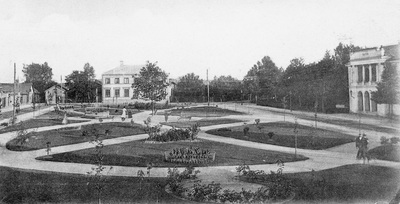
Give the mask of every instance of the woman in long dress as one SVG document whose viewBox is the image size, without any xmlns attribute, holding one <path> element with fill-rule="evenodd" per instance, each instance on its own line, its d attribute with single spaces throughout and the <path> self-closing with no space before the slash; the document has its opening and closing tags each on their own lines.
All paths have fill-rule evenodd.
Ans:
<svg viewBox="0 0 400 204">
<path fill-rule="evenodd" d="M 125 106 L 122 110 L 121 120 L 124 121 L 126 117 L 126 110 Z"/>
</svg>

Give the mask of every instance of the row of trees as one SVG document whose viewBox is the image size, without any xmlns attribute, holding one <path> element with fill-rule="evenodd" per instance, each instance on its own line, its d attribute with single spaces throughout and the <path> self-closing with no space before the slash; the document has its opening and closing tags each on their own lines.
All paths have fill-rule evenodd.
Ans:
<svg viewBox="0 0 400 204">
<path fill-rule="evenodd" d="M 249 100 L 258 104 L 279 107 L 289 107 L 297 109 L 322 111 L 326 112 L 333 109 L 337 104 L 348 105 L 349 101 L 348 82 L 348 69 L 346 65 L 350 60 L 350 53 L 359 50 L 360 47 L 340 43 L 334 50 L 333 56 L 327 51 L 324 56 L 320 61 L 306 64 L 302 58 L 295 58 L 291 60 L 289 65 L 286 69 L 278 68 L 269 56 L 265 56 L 252 67 L 242 81 L 229 76 L 225 76 L 215 77 L 210 83 L 210 98 L 215 101 L 228 101 Z M 198 76 L 193 73 L 189 73 L 179 79 L 173 94 L 173 100 L 180 102 L 198 102 L 207 100 L 207 87 L 203 81 Z M 386 65 L 385 70 L 382 75 L 382 81 L 378 83 L 378 91 L 372 95 L 372 99 L 379 103 L 387 103 L 389 104 L 398 103 L 399 90 L 398 87 L 399 78 L 397 74 L 397 70 L 390 65 Z"/>
<path fill-rule="evenodd" d="M 67 98 L 72 102 L 96 102 L 96 96 L 101 97 L 101 82 L 95 79 L 95 71 L 93 67 L 87 62 L 84 66 L 82 71 L 74 70 L 70 75 L 66 76 L 65 80 L 66 82 L 64 86 L 67 88 Z M 22 71 L 25 77 L 25 83 L 33 83 L 33 88 L 39 92 L 39 98 L 40 102 L 45 102 L 45 90 L 57 84 L 58 83 L 52 80 L 53 74 L 52 69 L 46 61 L 44 64 L 40 64 L 34 63 L 24 66 Z"/>
</svg>

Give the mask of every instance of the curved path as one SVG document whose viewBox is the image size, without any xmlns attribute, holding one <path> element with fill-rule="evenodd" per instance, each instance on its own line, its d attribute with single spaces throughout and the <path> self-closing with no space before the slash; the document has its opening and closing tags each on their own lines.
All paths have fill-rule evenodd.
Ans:
<svg viewBox="0 0 400 204">
<path fill-rule="evenodd" d="M 16 136 L 15 132 L 0 134 L 0 166 L 12 167 L 26 169 L 67 173 L 84 174 L 91 170 L 92 164 L 86 164 L 44 161 L 36 160 L 35 157 L 47 155 L 44 149 L 20 152 L 10 151 L 5 148 L 5 143 Z M 327 169 L 344 165 L 358 163 L 362 162 L 355 159 L 355 148 L 353 143 L 341 147 L 325 150 L 313 150 L 297 149 L 297 153 L 310 158 L 304 161 L 285 163 L 284 172 L 298 172 Z M 204 132 L 211 129 L 241 125 L 244 123 L 235 123 L 233 124 L 227 124 L 202 127 L 198 137 L 204 139 L 237 145 L 261 149 L 290 153 L 295 153 L 294 148 L 284 147 L 234 139 L 207 134 Z M 197 167 L 201 172 L 199 176 L 202 180 L 219 182 L 226 186 L 238 186 L 241 190 L 243 184 L 233 179 L 236 174 L 236 166 L 218 166 L 216 167 Z M 251 115 L 235 115 L 225 117 L 249 121 L 249 123 L 253 123 L 254 119 L 259 118 L 262 122 L 283 121 L 282 115 L 270 112 L 262 108 L 246 106 L 236 107 L 240 105 L 227 104 L 225 108 L 234 109 L 245 112 L 250 111 Z M 114 176 L 128 176 L 132 177 L 136 176 L 138 170 L 146 171 L 146 167 L 130 167 L 114 166 L 111 170 L 107 172 L 107 175 Z M 56 147 L 52 147 L 51 154 L 67 152 L 95 147 L 90 142 L 81 143 Z M 111 145 L 148 138 L 146 134 L 142 134 L 103 140 L 104 145 Z M 358 130 L 319 122 L 317 127 L 338 131 L 349 134 L 358 135 Z M 38 128 L 34 130 L 39 132 L 64 127 L 80 126 L 86 124 L 99 123 L 98 120 L 92 120 L 87 122 Z M 400 163 L 378 160 L 372 160 L 369 165 L 375 165 L 386 166 L 400 169 Z M 251 165 L 251 169 L 263 170 L 267 172 L 271 171 L 276 171 L 278 167 L 274 164 L 261 164 L 259 165 Z M 165 177 L 167 174 L 167 168 L 153 168 L 151 171 L 151 176 L 156 177 Z M 134 114 L 132 119 L 140 123 L 149 116 L 149 111 Z M 155 124 L 164 120 L 164 116 L 163 115 L 153 116 L 152 120 Z M 309 125 L 315 123 L 312 121 L 298 119 L 298 123 L 305 125 Z M 286 115 L 284 119 L 295 121 L 292 116 Z M 175 116 L 170 116 L 170 121 L 175 121 L 179 118 Z M 112 119 L 107 119 L 103 122 L 112 121 Z M 338 151 L 342 148 L 349 151 Z M 118 117 L 114 121 L 120 121 Z M 375 138 L 370 139 L 375 141 Z"/>
</svg>

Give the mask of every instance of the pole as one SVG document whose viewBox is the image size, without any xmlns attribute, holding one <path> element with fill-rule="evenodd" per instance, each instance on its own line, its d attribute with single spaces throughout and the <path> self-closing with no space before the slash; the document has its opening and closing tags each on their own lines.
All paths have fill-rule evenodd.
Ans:
<svg viewBox="0 0 400 204">
<path fill-rule="evenodd" d="M 13 109 L 12 120 L 12 124 L 14 124 L 15 120 L 14 122 L 15 114 L 15 104 L 16 106 L 15 101 L 15 96 L 16 82 L 15 84 L 16 80 L 16 63 L 14 63 L 14 78 L 13 76 L 14 80 L 13 93 Z"/>
<path fill-rule="evenodd" d="M 207 93 L 208 103 L 208 107 L 210 105 L 209 94 L 209 85 L 208 72 L 208 68 L 207 71 Z"/>
</svg>

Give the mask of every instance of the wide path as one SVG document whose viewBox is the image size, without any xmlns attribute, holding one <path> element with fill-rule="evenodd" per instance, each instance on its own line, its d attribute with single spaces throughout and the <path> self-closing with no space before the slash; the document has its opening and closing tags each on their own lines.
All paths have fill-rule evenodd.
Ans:
<svg viewBox="0 0 400 204">
<path fill-rule="evenodd" d="M 0 134 L 0 166 L 5 166 L 26 169 L 67 173 L 86 174 L 94 166 L 91 164 L 67 163 L 61 162 L 39 161 L 34 158 L 46 155 L 45 149 L 20 152 L 10 151 L 5 148 L 5 143 L 16 136 L 15 132 Z M 297 153 L 310 158 L 304 161 L 285 163 L 284 172 L 299 172 L 315 170 L 321 170 L 340 166 L 350 164 L 360 163 L 361 161 L 355 159 L 355 152 L 341 152 L 333 150 L 311 150 L 297 149 Z M 288 153 L 295 153 L 295 149 L 291 148 L 240 140 L 212 135 L 206 134 L 205 131 L 210 129 L 240 125 L 244 123 L 235 123 L 233 124 L 228 124 L 203 127 L 198 136 L 199 138 L 242 146 Z M 244 184 L 239 184 L 233 179 L 236 174 L 236 166 L 220 166 L 216 167 L 201 167 L 195 168 L 201 170 L 200 179 L 219 182 L 223 184 L 240 186 Z M 252 115 L 242 115 L 228 116 L 228 118 L 234 118 L 249 121 L 246 123 L 253 123 L 255 119 L 259 118 L 261 122 L 282 121 L 282 115 L 273 113 L 266 110 L 249 107 L 235 108 L 242 111 L 250 110 Z M 130 167 L 114 166 L 110 171 L 106 170 L 106 174 L 112 176 L 136 176 L 138 170 L 146 171 L 145 167 Z M 61 146 L 52 148 L 51 153 L 53 154 L 85 149 L 94 147 L 94 144 L 87 142 L 83 143 Z M 142 134 L 103 140 L 104 145 L 118 144 L 147 138 L 147 134 Z M 352 134 L 354 130 L 350 128 L 336 126 L 331 124 L 319 123 L 319 127 L 334 130 L 339 130 L 342 132 Z M 38 132 L 62 127 L 73 126 L 79 126 L 84 124 L 99 123 L 98 120 L 92 120 L 87 122 L 56 126 L 37 128 Z M 386 166 L 400 169 L 400 163 L 378 160 L 372 160 L 369 165 L 375 165 Z M 250 168 L 267 171 L 276 171 L 278 167 L 274 164 L 261 164 L 259 165 L 252 165 Z M 140 113 L 134 114 L 132 119 L 140 124 L 149 116 L 150 112 L 146 111 Z M 158 177 L 163 177 L 167 175 L 167 168 L 153 168 L 151 171 L 151 176 Z M 152 120 L 155 124 L 164 120 L 164 115 L 152 116 Z M 314 122 L 298 119 L 298 123 L 308 125 Z M 104 121 L 120 121 L 119 117 L 112 119 L 108 119 Z M 175 116 L 170 116 L 169 120 L 174 121 L 179 118 Z M 295 120 L 289 116 L 285 116 L 285 120 Z M 345 146 L 345 148 L 355 149 L 353 143 L 350 148 Z M 224 108 L 234 108 L 228 105 Z M 124 122 L 131 122 L 129 120 Z"/>
</svg>

